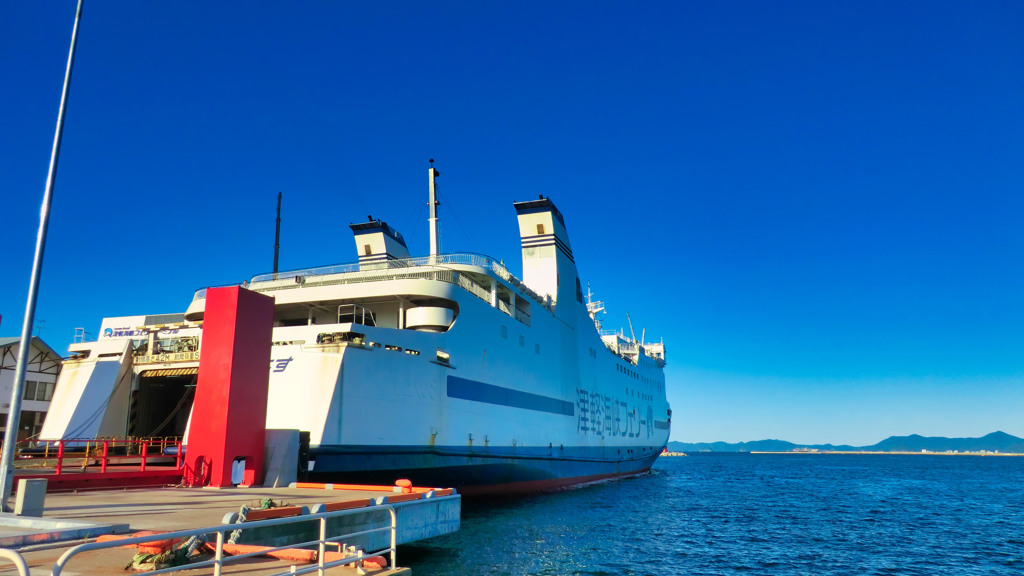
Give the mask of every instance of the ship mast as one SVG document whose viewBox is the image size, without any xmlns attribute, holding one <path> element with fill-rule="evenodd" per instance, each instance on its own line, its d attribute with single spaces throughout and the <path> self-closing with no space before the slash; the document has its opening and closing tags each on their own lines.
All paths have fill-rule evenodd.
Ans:
<svg viewBox="0 0 1024 576">
<path fill-rule="evenodd" d="M 590 317 L 594 323 L 596 328 L 599 332 L 602 328 L 601 324 L 596 315 L 605 311 L 604 303 L 600 301 L 592 301 L 592 294 L 589 282 L 587 283 L 587 309 Z"/>
<path fill-rule="evenodd" d="M 434 159 L 430 158 L 430 162 L 431 166 L 428 170 L 429 180 L 429 212 L 430 234 L 430 256 L 435 257 L 439 255 L 439 233 L 437 207 L 440 205 L 436 198 L 436 179 L 440 174 L 433 166 Z"/>
<path fill-rule="evenodd" d="M 281 211 L 282 192 L 279 192 L 277 198 L 277 208 L 276 227 L 273 264 L 273 273 L 278 274 L 278 268 L 280 241 Z"/>
</svg>

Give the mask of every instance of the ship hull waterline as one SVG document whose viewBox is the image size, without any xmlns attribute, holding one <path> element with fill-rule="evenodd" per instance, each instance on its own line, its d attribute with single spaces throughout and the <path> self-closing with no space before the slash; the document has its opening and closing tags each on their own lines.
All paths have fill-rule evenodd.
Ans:
<svg viewBox="0 0 1024 576">
<path fill-rule="evenodd" d="M 366 446 L 334 446 L 310 449 L 313 468 L 307 475 L 309 482 L 390 485 L 398 479 L 409 479 L 414 485 L 454 487 L 462 494 L 470 496 L 507 494 L 511 495 L 553 491 L 606 480 L 646 474 L 662 451 L 660 447 L 635 447 L 640 456 L 616 460 L 559 457 L 559 447 L 524 451 L 544 454 L 511 457 L 499 454 L 488 454 L 484 449 L 472 454 L 456 452 L 447 447 L 384 447 L 380 450 L 368 450 Z"/>
</svg>

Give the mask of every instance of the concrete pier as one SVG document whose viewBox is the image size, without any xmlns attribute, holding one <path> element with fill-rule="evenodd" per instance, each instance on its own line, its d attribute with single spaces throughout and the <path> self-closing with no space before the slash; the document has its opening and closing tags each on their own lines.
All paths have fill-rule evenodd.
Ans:
<svg viewBox="0 0 1024 576">
<path fill-rule="evenodd" d="M 263 499 L 271 498 L 278 506 L 302 507 L 313 512 L 353 505 L 366 512 L 344 517 L 338 533 L 349 533 L 353 526 L 379 525 L 382 509 L 374 510 L 374 503 L 392 503 L 396 506 L 398 543 L 402 544 L 453 532 L 459 529 L 462 496 L 443 491 L 407 495 L 381 486 L 367 489 L 265 488 L 172 488 L 144 490 L 99 491 L 47 494 L 43 517 L 30 519 L 9 514 L 0 514 L 0 547 L 18 550 L 28 562 L 32 574 L 47 574 L 61 555 L 73 546 L 103 534 L 127 534 L 143 530 L 165 532 L 203 528 L 228 523 L 244 504 L 257 509 Z M 136 552 L 133 546 L 85 553 L 74 557 L 64 574 L 92 575 L 121 573 Z M 288 571 L 288 566 L 298 563 L 255 557 L 237 566 L 227 565 L 223 573 L 268 574 Z M 270 534 L 252 530 L 245 542 L 256 544 L 263 538 L 271 540 L 262 544 L 280 546 L 289 543 L 278 533 Z M 17 574 L 13 564 L 0 559 L 0 575 Z M 328 572 L 338 574 L 355 573 L 351 568 L 335 568 Z M 302 532 L 292 542 L 308 540 Z M 389 569 L 372 573 L 407 573 Z M 368 542 L 367 550 L 373 550 L 378 542 Z"/>
</svg>

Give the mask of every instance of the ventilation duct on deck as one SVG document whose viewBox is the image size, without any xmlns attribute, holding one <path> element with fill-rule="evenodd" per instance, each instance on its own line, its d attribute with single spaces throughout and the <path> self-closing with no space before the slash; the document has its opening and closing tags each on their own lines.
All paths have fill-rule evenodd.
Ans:
<svg viewBox="0 0 1024 576">
<path fill-rule="evenodd" d="M 444 332 L 448 330 L 454 321 L 454 311 L 448 308 L 440 307 L 421 306 L 406 310 L 406 328 L 420 331 L 431 332 Z"/>
</svg>

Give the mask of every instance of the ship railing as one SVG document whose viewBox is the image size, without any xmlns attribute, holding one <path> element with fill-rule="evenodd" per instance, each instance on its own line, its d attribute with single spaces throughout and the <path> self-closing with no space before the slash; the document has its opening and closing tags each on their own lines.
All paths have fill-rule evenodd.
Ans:
<svg viewBox="0 0 1024 576">
<path fill-rule="evenodd" d="M 510 284 L 541 305 L 549 307 L 545 299 L 528 287 L 508 271 L 503 262 L 486 255 L 471 253 L 452 253 L 414 258 L 389 260 L 386 268 L 380 267 L 380 271 L 392 271 L 396 269 L 452 265 L 464 265 L 475 266 L 489 270 L 502 280 Z M 310 277 L 377 271 L 368 268 L 366 264 L 348 263 L 336 265 L 257 275 L 250 280 L 249 285 L 286 280 L 302 276 L 302 284 L 307 285 L 315 281 Z M 198 291 L 195 299 L 200 298 Z"/>
<path fill-rule="evenodd" d="M 468 276 L 464 274 L 457 274 L 457 281 L 458 285 L 485 301 L 490 301 L 490 291 L 485 287 Z"/>
<path fill-rule="evenodd" d="M 214 576 L 221 576 L 225 565 L 278 551 L 315 546 L 317 551 L 316 564 L 303 567 L 293 566 L 272 576 L 298 575 L 315 572 L 321 575 L 329 568 L 354 565 L 361 569 L 364 560 L 373 556 L 388 554 L 391 568 L 395 568 L 397 560 L 397 516 L 394 504 L 378 504 L 368 508 L 360 508 L 253 521 L 242 524 L 225 524 L 209 527 L 132 537 L 103 542 L 91 542 L 72 547 L 59 557 L 51 572 L 51 576 L 60 576 L 73 558 L 82 553 L 147 543 L 162 540 L 177 540 L 215 536 L 214 555 L 211 559 L 150 571 L 146 575 L 153 575 L 212 567 Z M 228 539 L 225 535 L 238 529 L 243 525 L 246 530 L 315 522 L 319 526 L 318 537 L 313 540 L 292 543 L 271 548 L 262 548 L 255 552 L 225 556 L 224 547 Z M 386 510 L 389 516 L 388 525 L 328 537 L 328 521 L 340 517 Z M 355 549 L 350 556 L 327 562 L 327 546 L 341 546 L 343 542 L 378 533 L 390 533 L 390 546 L 370 552 Z"/>
<path fill-rule="evenodd" d="M 106 473 L 109 466 L 130 463 L 142 472 L 147 471 L 147 464 L 167 464 L 173 455 L 175 468 L 180 469 L 183 464 L 183 453 L 182 438 L 177 436 L 170 437 L 65 439 L 50 441 L 32 441 L 33 446 L 25 446 L 17 450 L 17 463 L 19 468 L 54 468 L 54 475 L 58 476 L 67 472 L 66 468 L 71 465 L 77 473 L 84 472 L 90 466 L 100 466 L 100 473 Z"/>
<path fill-rule="evenodd" d="M 242 286 L 264 292 L 302 287 L 322 286 L 405 279 L 430 279 L 456 284 L 489 303 L 491 297 L 489 288 L 458 271 L 444 269 L 443 265 L 465 265 L 481 267 L 494 273 L 497 278 L 511 285 L 546 309 L 551 310 L 551 303 L 528 287 L 508 271 L 503 262 L 484 255 L 469 253 L 455 253 L 414 258 L 390 260 L 378 268 L 372 268 L 365 264 L 351 263 L 257 275 Z M 207 288 L 196 290 L 193 301 L 205 299 Z M 432 267 L 436 269 L 425 271 L 421 269 Z"/>
<path fill-rule="evenodd" d="M 510 305 L 501 300 L 497 300 L 497 308 L 502 312 L 510 316 L 513 316 L 512 308 Z"/>
<path fill-rule="evenodd" d="M 519 308 L 515 308 L 515 319 L 529 326 L 531 321 L 531 316 L 529 312 Z"/>
<path fill-rule="evenodd" d="M 387 260 L 387 269 L 437 265 L 470 265 L 490 269 L 493 259 L 484 255 L 469 253 L 453 253 L 404 259 Z M 314 276 L 319 276 L 354 273 L 369 270 L 368 265 L 356 262 L 295 270 L 257 275 L 250 280 L 249 284 L 287 280 L 297 276 L 308 278 Z"/>
</svg>

